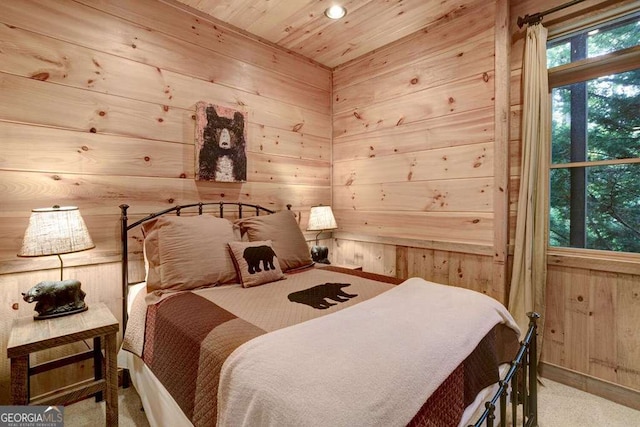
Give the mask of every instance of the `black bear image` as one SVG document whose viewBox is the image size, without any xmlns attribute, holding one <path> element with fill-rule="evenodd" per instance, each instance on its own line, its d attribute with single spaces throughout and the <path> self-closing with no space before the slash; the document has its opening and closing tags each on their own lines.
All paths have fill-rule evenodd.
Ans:
<svg viewBox="0 0 640 427">
<path fill-rule="evenodd" d="M 206 107 L 207 123 L 203 131 L 203 144 L 200 150 L 199 157 L 198 174 L 200 180 L 209 180 L 225 182 L 235 182 L 246 181 L 247 174 L 246 163 L 246 144 L 244 136 L 244 116 L 239 112 L 235 112 L 233 119 L 219 116 L 216 111 L 214 106 L 210 105 Z"/>
<path fill-rule="evenodd" d="M 36 301 L 35 311 L 39 313 L 35 318 L 42 318 L 55 317 L 78 312 L 83 311 L 87 309 L 84 300 L 86 294 L 81 289 L 81 283 L 77 280 L 70 279 L 62 281 L 44 281 L 37 284 L 25 293 L 22 293 L 24 300 L 29 303 Z"/>
<path fill-rule="evenodd" d="M 248 265 L 248 270 L 249 274 L 254 274 L 262 271 L 260 268 L 260 262 L 262 261 L 264 270 L 267 271 L 275 269 L 273 260 L 276 255 L 271 246 L 261 245 L 262 246 L 248 247 L 243 251 L 243 257 L 246 261 Z"/>
<path fill-rule="evenodd" d="M 339 283 L 325 283 L 300 291 L 294 292 L 288 295 L 288 299 L 293 302 L 304 304 L 312 307 L 316 309 L 326 309 L 337 304 L 332 303 L 326 300 L 332 300 L 336 302 L 344 302 L 359 295 L 356 294 L 349 294 L 341 290 L 351 284 Z"/>
</svg>

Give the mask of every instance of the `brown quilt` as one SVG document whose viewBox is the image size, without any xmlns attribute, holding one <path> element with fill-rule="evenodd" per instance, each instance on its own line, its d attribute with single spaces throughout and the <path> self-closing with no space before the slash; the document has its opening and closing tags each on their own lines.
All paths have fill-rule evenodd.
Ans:
<svg viewBox="0 0 640 427">
<path fill-rule="evenodd" d="M 143 359 L 180 406 L 187 417 L 196 425 L 216 425 L 217 394 L 219 374 L 225 359 L 241 344 L 266 332 L 261 329 L 237 317 L 208 300 L 191 292 L 184 292 L 165 299 L 159 303 L 148 307 Z"/>
<path fill-rule="evenodd" d="M 268 331 L 238 317 L 205 297 L 189 292 L 175 294 L 147 308 L 147 315 L 143 359 L 195 426 L 212 426 L 216 424 L 218 382 L 222 366 L 227 357 L 242 344 Z M 498 365 L 511 360 L 517 352 L 518 338 L 514 331 L 502 325 L 497 325 L 481 341 L 472 353 L 449 376 L 431 396 L 425 396 L 425 403 L 409 424 L 413 426 L 456 426 L 460 421 L 465 408 L 473 401 L 480 390 L 498 381 Z M 373 279 L 380 279 L 393 284 L 400 283 L 398 279 L 341 269 L 331 268 L 342 273 Z"/>
</svg>

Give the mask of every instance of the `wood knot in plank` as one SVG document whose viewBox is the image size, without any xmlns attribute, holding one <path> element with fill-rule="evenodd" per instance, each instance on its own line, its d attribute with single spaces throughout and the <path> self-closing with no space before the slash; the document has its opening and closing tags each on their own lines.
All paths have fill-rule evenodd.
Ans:
<svg viewBox="0 0 640 427">
<path fill-rule="evenodd" d="M 36 73 L 32 75 L 31 74 L 31 78 L 36 80 L 45 81 L 50 77 L 50 74 L 47 72 L 39 72 L 41 73 Z"/>
<path fill-rule="evenodd" d="M 304 123 L 299 123 L 295 125 L 294 126 L 292 129 L 293 132 L 299 132 L 302 128 L 304 125 Z"/>
</svg>

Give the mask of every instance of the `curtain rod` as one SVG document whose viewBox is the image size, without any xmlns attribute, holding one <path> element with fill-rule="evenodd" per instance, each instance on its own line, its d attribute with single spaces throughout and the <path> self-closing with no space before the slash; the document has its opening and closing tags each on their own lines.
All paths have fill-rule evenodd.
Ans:
<svg viewBox="0 0 640 427">
<path fill-rule="evenodd" d="M 523 19 L 523 17 L 518 17 L 517 22 L 518 27 L 521 28 L 526 24 L 529 25 L 534 25 L 540 23 L 545 15 L 550 14 L 563 9 L 574 5 L 582 2 L 585 0 L 574 0 L 558 6 L 545 11 L 536 13 L 531 15 L 525 15 Z"/>
</svg>

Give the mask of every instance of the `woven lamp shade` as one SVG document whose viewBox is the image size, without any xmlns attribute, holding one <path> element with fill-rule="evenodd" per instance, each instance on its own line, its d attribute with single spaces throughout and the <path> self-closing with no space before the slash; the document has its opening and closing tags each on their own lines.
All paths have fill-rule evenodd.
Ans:
<svg viewBox="0 0 640 427">
<path fill-rule="evenodd" d="M 33 257 L 71 253 L 90 249 L 95 247 L 80 213 L 77 207 L 70 206 L 64 207 L 55 206 L 51 208 L 33 209 L 29 221 L 18 257 Z"/>
<path fill-rule="evenodd" d="M 337 228 L 337 224 L 331 208 L 330 206 L 324 206 L 315 206 L 311 207 L 309 220 L 307 230 L 310 231 L 317 231 L 328 230 Z"/>
</svg>

